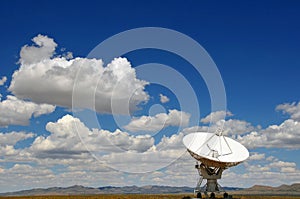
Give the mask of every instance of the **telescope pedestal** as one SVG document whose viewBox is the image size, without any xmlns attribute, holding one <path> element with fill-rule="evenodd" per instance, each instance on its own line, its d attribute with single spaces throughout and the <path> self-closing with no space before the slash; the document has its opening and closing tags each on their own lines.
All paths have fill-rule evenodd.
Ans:
<svg viewBox="0 0 300 199">
<path fill-rule="evenodd" d="M 195 167 L 198 171 L 200 177 L 196 187 L 194 191 L 195 194 L 202 192 L 206 195 L 207 195 L 207 192 L 217 192 L 224 191 L 220 185 L 218 184 L 217 180 L 222 178 L 221 177 L 222 173 L 225 168 L 215 167 L 209 167 L 205 165 L 202 162 L 199 166 L 198 162 L 195 166 Z M 203 180 L 206 180 L 206 184 L 202 187 L 201 186 Z"/>
</svg>

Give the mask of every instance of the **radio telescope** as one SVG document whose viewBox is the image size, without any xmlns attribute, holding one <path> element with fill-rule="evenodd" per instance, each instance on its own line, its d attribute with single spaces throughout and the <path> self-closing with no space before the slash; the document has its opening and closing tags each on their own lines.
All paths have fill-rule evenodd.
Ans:
<svg viewBox="0 0 300 199">
<path fill-rule="evenodd" d="M 198 181 L 197 185 L 194 191 L 200 199 L 202 191 L 207 197 L 207 193 L 210 192 L 214 195 L 214 192 L 224 191 L 217 181 L 219 179 L 221 179 L 222 173 L 224 170 L 230 167 L 235 166 L 247 159 L 249 156 L 249 152 L 243 145 L 236 141 L 228 137 L 225 137 L 219 128 L 216 133 L 201 132 L 197 132 L 186 135 L 183 139 L 184 144 L 191 156 L 197 160 L 195 167 L 198 171 L 200 177 Z M 206 183 L 201 187 L 203 180 L 206 180 Z"/>
</svg>

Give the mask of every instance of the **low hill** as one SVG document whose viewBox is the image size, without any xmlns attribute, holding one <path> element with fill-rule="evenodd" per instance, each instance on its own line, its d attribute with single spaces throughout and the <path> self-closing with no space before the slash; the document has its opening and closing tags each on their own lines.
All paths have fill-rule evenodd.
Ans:
<svg viewBox="0 0 300 199">
<path fill-rule="evenodd" d="M 78 185 L 75 185 L 70 187 L 61 187 L 41 188 L 19 191 L 15 192 L 1 193 L 0 196 L 23 196 L 46 195 L 85 195 L 108 194 L 164 194 L 189 193 L 193 193 L 194 188 L 188 187 L 182 186 L 184 187 L 159 186 L 144 186 L 140 187 L 136 186 L 129 186 L 119 187 L 109 186 L 96 188 L 90 187 L 86 187 Z M 245 189 L 229 187 L 225 187 L 225 190 L 233 194 L 252 195 L 300 195 L 300 183 L 289 185 L 282 185 L 278 187 L 272 187 L 268 186 L 256 185 L 250 188 Z"/>
<path fill-rule="evenodd" d="M 252 187 L 234 192 L 234 193 L 252 195 L 257 195 L 255 194 L 262 195 L 300 195 L 300 183 L 294 183 L 296 184 L 288 185 L 283 185 L 276 187 L 267 186 L 261 185 L 255 185 Z"/>
<path fill-rule="evenodd" d="M 152 194 L 175 193 L 192 193 L 194 188 L 186 187 L 182 187 L 160 186 L 141 186 L 143 187 L 131 186 L 117 187 L 111 186 L 95 188 L 76 185 L 69 187 L 62 188 L 64 187 L 54 187 L 42 189 L 42 188 L 12 192 L 4 193 L 0 194 L 0 196 L 22 196 L 45 195 L 86 195 L 107 194 Z"/>
</svg>

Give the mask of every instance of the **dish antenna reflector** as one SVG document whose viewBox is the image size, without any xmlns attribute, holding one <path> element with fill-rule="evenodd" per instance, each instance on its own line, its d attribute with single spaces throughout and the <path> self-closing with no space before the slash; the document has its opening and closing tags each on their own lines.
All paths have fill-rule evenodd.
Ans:
<svg viewBox="0 0 300 199">
<path fill-rule="evenodd" d="M 226 137 L 222 134 L 222 130 L 218 129 L 215 133 L 201 132 L 197 132 L 186 135 L 183 139 L 184 144 L 191 156 L 197 160 L 195 167 L 198 171 L 200 177 L 194 192 L 198 194 L 196 195 L 201 197 L 201 192 L 204 192 L 208 198 L 207 192 L 211 192 L 213 195 L 215 191 L 216 192 L 224 191 L 220 185 L 216 181 L 221 178 L 222 172 L 226 169 L 230 167 L 235 166 L 244 161 L 249 157 L 249 152 L 243 145 L 236 141 L 228 137 Z M 201 185 L 204 179 L 206 183 L 202 188 Z"/>
</svg>

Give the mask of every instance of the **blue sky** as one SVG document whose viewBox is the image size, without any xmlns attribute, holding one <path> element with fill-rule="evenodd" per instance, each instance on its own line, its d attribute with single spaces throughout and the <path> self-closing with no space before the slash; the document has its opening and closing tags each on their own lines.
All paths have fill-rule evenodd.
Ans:
<svg viewBox="0 0 300 199">
<path fill-rule="evenodd" d="M 159 1 L 144 2 L 138 1 L 83 1 L 77 2 L 41 1 L 1 1 L 0 6 L 1 43 L 0 76 L 1 109 L 0 118 L 1 148 L 0 176 L 1 192 L 37 187 L 61 186 L 79 184 L 87 186 L 169 184 L 171 178 L 173 185 L 183 185 L 194 186 L 196 173 L 193 169 L 193 159 L 185 154 L 180 141 L 184 135 L 193 131 L 195 126 L 206 131 L 208 125 L 217 126 L 219 116 L 226 113 L 211 113 L 211 101 L 207 85 L 192 65 L 178 55 L 158 49 L 144 49 L 126 53 L 123 57 L 116 60 L 106 72 L 113 74 L 117 78 L 118 74 L 125 75 L 116 91 L 117 104 L 121 104 L 123 97 L 128 95 L 122 86 L 130 92 L 138 90 L 138 94 L 133 95 L 139 104 L 129 104 L 140 107 L 129 115 L 121 116 L 106 108 L 105 99 L 110 92 L 99 94 L 97 112 L 85 110 L 84 100 L 79 99 L 80 109 L 74 108 L 68 94 L 69 83 L 73 80 L 73 69 L 68 68 L 70 65 L 76 67 L 76 57 L 82 57 L 79 64 L 89 76 L 82 76 L 88 84 L 109 63 L 93 62 L 87 58 L 90 52 L 99 44 L 113 35 L 130 29 L 146 27 L 159 27 L 174 30 L 184 34 L 199 43 L 209 54 L 220 72 L 226 91 L 227 103 L 226 132 L 249 148 L 251 156 L 246 163 L 228 170 L 222 184 L 226 186 L 241 186 L 234 180 L 236 176 L 243 178 L 243 187 L 248 187 L 258 183 L 276 186 L 285 183 L 299 182 L 299 148 L 300 96 L 298 85 L 300 70 L 299 65 L 300 39 L 299 9 L 300 3 L 296 1 L 260 1 L 252 2 Z M 151 82 L 151 78 L 164 76 L 161 70 L 153 71 L 153 75 L 139 73 L 139 66 L 148 63 L 159 63 L 173 68 L 189 82 L 196 95 L 197 106 L 200 110 L 198 118 L 194 103 L 185 99 L 178 99 L 179 90 L 173 90 L 167 85 L 156 85 Z M 101 83 L 108 87 L 117 83 L 105 75 L 98 85 L 102 90 Z M 80 140 L 74 138 L 74 122 L 81 131 L 78 133 L 86 147 L 80 146 Z M 149 157 L 166 158 L 165 162 L 151 161 L 150 168 L 145 165 Z M 169 83 L 176 85 L 183 82 L 169 74 Z M 142 174 L 133 173 L 137 162 L 140 162 Z M 264 172 L 258 180 L 254 177 L 257 171 Z M 45 81 L 39 81 L 39 71 L 44 74 Z M 187 181 L 183 180 L 186 172 L 192 177 Z M 113 146 L 101 141 L 109 138 Z M 180 102 L 188 103 L 188 107 L 180 107 Z M 145 129 L 145 120 L 153 122 Z M 16 107 L 26 107 L 16 114 Z M 94 133 L 96 137 L 94 141 L 88 136 Z M 37 47 L 38 42 L 43 42 L 44 47 Z M 122 106 L 117 106 L 116 111 L 123 111 Z M 124 157 L 124 162 L 118 162 L 118 157 Z M 84 92 L 80 89 L 79 96 L 85 96 Z M 31 184 L 24 183 L 27 179 L 31 179 Z M 207 115 L 213 116 L 207 123 Z M 18 75 L 12 77 L 15 71 L 19 71 Z M 289 177 L 282 179 L 286 172 Z M 20 54 L 22 46 L 25 54 Z M 143 168 L 151 172 L 143 173 Z M 68 52 L 72 52 L 72 57 L 68 56 Z M 177 157 L 173 154 L 184 154 Z M 85 150 L 92 151 L 90 155 Z M 12 179 L 7 183 L 6 178 Z M 165 153 L 172 154 L 165 157 Z M 254 171 L 255 166 L 260 168 Z M 166 97 L 164 101 L 160 96 Z M 31 41 L 34 37 L 36 42 Z"/>
</svg>

